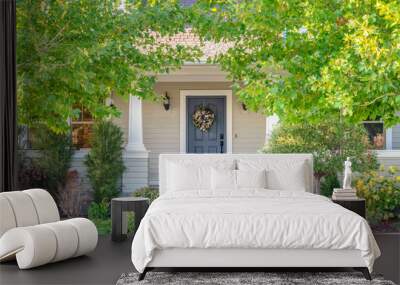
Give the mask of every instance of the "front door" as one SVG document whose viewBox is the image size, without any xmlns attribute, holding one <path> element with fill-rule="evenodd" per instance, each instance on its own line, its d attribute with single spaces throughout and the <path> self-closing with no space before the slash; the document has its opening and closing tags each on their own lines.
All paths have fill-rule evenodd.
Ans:
<svg viewBox="0 0 400 285">
<path fill-rule="evenodd" d="M 187 103 L 187 153 L 226 153 L 226 97 L 214 96 L 187 96 Z M 206 110 L 205 114 L 211 115 L 213 118 L 211 126 L 208 127 L 210 120 L 210 116 L 204 120 L 203 125 L 201 119 L 193 120 L 193 114 L 200 110 Z"/>
</svg>

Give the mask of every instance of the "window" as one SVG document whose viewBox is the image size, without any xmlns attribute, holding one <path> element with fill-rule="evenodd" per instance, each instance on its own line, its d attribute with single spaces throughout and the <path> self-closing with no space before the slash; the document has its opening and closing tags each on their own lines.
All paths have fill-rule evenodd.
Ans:
<svg viewBox="0 0 400 285">
<path fill-rule="evenodd" d="M 72 139 L 73 145 L 79 148 L 91 148 L 91 142 L 93 123 L 94 123 L 93 118 L 89 111 L 81 106 L 75 106 L 74 109 L 80 109 L 80 113 L 79 118 L 71 121 L 72 131 Z"/>
<path fill-rule="evenodd" d="M 364 121 L 363 124 L 367 131 L 370 142 L 373 147 L 373 149 L 382 150 L 380 149 L 385 149 L 386 143 L 386 136 L 383 122 L 381 121 Z"/>
</svg>

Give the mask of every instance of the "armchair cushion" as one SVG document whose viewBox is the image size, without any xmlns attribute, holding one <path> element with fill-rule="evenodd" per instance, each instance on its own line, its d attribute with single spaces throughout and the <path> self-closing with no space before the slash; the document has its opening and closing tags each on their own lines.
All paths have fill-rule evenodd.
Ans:
<svg viewBox="0 0 400 285">
<path fill-rule="evenodd" d="M 51 196 L 47 191 L 40 189 L 33 189 L 24 191 L 6 192 L 0 193 L 0 262 L 16 258 L 18 265 L 20 269 L 26 269 L 61 260 L 86 254 L 95 249 L 98 239 L 98 235 L 96 227 L 90 220 L 83 218 L 76 218 L 67 220 L 59 221 L 59 215 L 56 204 Z"/>
<path fill-rule="evenodd" d="M 90 220 L 82 218 L 73 219 L 51 223 L 25 227 L 20 227 L 14 228 L 6 232 L 0 239 L 0 260 L 9 260 L 15 255 L 18 265 L 20 269 L 26 269 L 39 266 L 45 264 L 83 255 L 95 249 L 98 239 L 96 226 Z"/>
<path fill-rule="evenodd" d="M 0 237 L 6 232 L 11 229 L 16 227 L 17 226 L 13 211 L 13 210 L 9 201 L 2 195 L 0 195 Z"/>
<path fill-rule="evenodd" d="M 32 200 L 29 195 L 28 195 L 22 191 L 15 191 L 11 192 L 4 192 L 0 195 L 7 200 L 10 205 L 11 210 L 13 214 L 12 216 L 15 221 L 17 227 L 31 226 L 34 225 L 39 224 L 39 222 L 36 210 Z"/>
<path fill-rule="evenodd" d="M 23 193 L 28 194 L 32 201 L 35 207 L 36 212 L 38 217 L 39 224 L 54 222 L 60 220 L 58 209 L 51 195 L 47 191 L 40 189 L 32 189 L 23 191 Z"/>
</svg>

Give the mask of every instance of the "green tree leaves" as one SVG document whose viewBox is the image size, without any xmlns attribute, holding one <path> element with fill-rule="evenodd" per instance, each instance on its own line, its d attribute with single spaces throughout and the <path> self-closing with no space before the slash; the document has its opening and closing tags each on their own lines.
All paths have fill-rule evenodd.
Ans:
<svg viewBox="0 0 400 285">
<path fill-rule="evenodd" d="M 19 118 L 21 123 L 32 125 L 43 123 L 54 131 L 63 132 L 68 130 L 67 119 L 77 116 L 72 104 L 82 104 L 97 118 L 118 115 L 119 111 L 104 105 L 104 100 L 113 91 L 119 96 L 126 97 L 131 94 L 148 99 L 155 99 L 153 88 L 156 74 L 168 72 L 181 66 L 188 61 L 196 62 L 201 56 L 201 47 L 189 48 L 180 45 L 172 46 L 160 41 L 160 37 L 173 36 L 189 27 L 204 41 L 227 42 L 231 45 L 227 53 L 218 55 L 207 61 L 220 64 L 233 81 L 238 96 L 250 109 L 280 116 L 284 120 L 293 122 L 305 120 L 319 122 L 327 117 L 342 115 L 343 120 L 353 123 L 370 118 L 381 118 L 388 127 L 400 121 L 396 111 L 400 110 L 400 3 L 395 0 L 347 0 L 341 1 L 273 0 L 269 1 L 199 0 L 192 7 L 182 6 L 178 0 L 126 1 L 125 10 L 121 10 L 120 1 L 86 0 L 69 1 L 53 0 L 19 0 L 17 10 L 18 45 L 17 49 Z"/>
<path fill-rule="evenodd" d="M 287 121 L 297 122 L 306 119 L 312 122 L 318 122 L 328 117 L 341 115 L 345 121 L 354 123 L 371 118 L 382 118 L 388 127 L 400 121 L 399 116 L 395 114 L 400 108 L 400 3 L 395 1 L 360 0 L 354 1 L 230 1 L 198 1 L 198 17 L 203 17 L 208 20 L 196 22 L 197 31 L 205 38 L 216 40 L 231 41 L 235 45 L 225 54 L 213 59 L 231 74 L 232 79 L 241 84 L 236 84 L 240 98 L 253 110 L 260 110 L 267 114 L 275 113 Z M 214 7 L 218 8 L 213 13 L 207 12 Z"/>
<path fill-rule="evenodd" d="M 55 132 L 65 132 L 69 130 L 67 120 L 77 116 L 77 112 L 73 108 L 74 104 L 84 105 L 98 120 L 111 115 L 115 116 L 119 114 L 118 110 L 105 105 L 104 101 L 112 91 L 119 96 L 127 98 L 129 94 L 151 99 L 155 98 L 153 87 L 155 80 L 155 74 L 178 68 L 186 61 L 194 61 L 200 53 L 197 49 L 190 49 L 158 43 L 156 39 L 158 35 L 171 35 L 183 30 L 188 20 L 186 11 L 174 1 L 163 1 L 156 5 L 145 5 L 140 1 L 126 1 L 125 11 L 119 10 L 119 1 L 85 0 L 76 1 L 20 0 L 17 7 L 17 32 L 18 38 L 17 54 L 19 122 L 32 126 L 43 124 Z"/>
</svg>

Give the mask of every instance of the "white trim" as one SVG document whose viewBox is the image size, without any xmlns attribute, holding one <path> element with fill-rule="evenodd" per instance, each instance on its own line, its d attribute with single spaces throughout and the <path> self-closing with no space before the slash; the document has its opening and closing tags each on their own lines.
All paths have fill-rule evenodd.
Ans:
<svg viewBox="0 0 400 285">
<path fill-rule="evenodd" d="M 143 143 L 143 133 L 142 102 L 141 98 L 136 96 L 130 95 L 129 102 L 129 117 L 128 138 L 128 142 L 125 148 L 126 152 L 147 152 L 147 151 Z"/>
<path fill-rule="evenodd" d="M 129 158 L 127 159 L 134 158 L 148 158 L 149 156 L 149 151 L 134 151 L 126 150 L 123 154 L 123 158 Z"/>
<path fill-rule="evenodd" d="M 187 126 L 186 117 L 186 96 L 226 96 L 226 121 L 227 153 L 232 153 L 232 90 L 181 90 L 180 93 L 180 153 L 187 153 L 186 136 L 186 124 Z"/>
<path fill-rule="evenodd" d="M 392 150 L 393 148 L 392 140 L 393 134 L 392 128 L 387 128 L 386 131 L 386 139 L 385 137 L 386 143 L 386 150 Z"/>
<path fill-rule="evenodd" d="M 400 150 L 376 150 L 376 155 L 377 153 L 378 158 L 396 158 L 396 159 L 400 158 Z"/>
<path fill-rule="evenodd" d="M 221 70 L 220 66 L 216 65 L 208 64 L 187 64 L 178 69 L 171 72 L 167 74 L 157 74 L 157 82 L 232 82 L 227 76 L 229 74 Z"/>
</svg>

